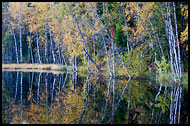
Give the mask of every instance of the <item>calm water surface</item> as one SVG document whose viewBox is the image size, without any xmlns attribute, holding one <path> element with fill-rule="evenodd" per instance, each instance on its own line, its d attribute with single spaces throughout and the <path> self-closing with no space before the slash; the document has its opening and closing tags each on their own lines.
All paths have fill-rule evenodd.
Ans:
<svg viewBox="0 0 190 126">
<path fill-rule="evenodd" d="M 27 72 L 4 72 L 2 74 L 2 120 L 4 124 L 17 123 L 32 123 L 36 124 L 49 123 L 68 124 L 66 123 L 81 124 L 114 124 L 180 124 L 188 123 L 188 117 L 187 96 L 188 90 L 183 86 L 185 85 L 160 83 L 149 80 L 138 80 L 116 79 L 92 75 L 84 76 L 73 74 L 64 73 L 60 74 Z"/>
</svg>

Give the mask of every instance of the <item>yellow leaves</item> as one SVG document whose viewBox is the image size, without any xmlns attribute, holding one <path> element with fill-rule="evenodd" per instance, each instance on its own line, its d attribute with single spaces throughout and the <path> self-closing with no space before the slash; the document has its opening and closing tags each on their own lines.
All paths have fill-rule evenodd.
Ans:
<svg viewBox="0 0 190 126">
<path fill-rule="evenodd" d="M 188 7 L 189 6 L 185 5 L 184 6 L 181 10 L 185 19 L 187 19 L 188 15 Z"/>
<path fill-rule="evenodd" d="M 184 42 L 184 41 L 188 40 L 188 24 L 187 24 L 186 28 L 182 33 L 181 31 L 181 36 L 180 36 L 182 41 Z"/>
</svg>

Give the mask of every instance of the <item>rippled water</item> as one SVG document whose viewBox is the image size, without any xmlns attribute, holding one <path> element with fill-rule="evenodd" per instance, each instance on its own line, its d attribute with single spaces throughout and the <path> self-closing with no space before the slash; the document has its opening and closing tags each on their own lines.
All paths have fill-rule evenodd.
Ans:
<svg viewBox="0 0 190 126">
<path fill-rule="evenodd" d="M 159 83 L 149 80 L 137 80 L 117 79 L 106 77 L 91 75 L 83 76 L 85 75 L 64 73 L 60 74 L 29 72 L 8 72 L 2 71 L 2 121 L 6 124 L 15 123 L 44 124 L 51 123 L 66 124 L 70 123 L 77 124 L 114 124 L 180 124 L 188 123 L 188 118 L 187 95 L 188 91 L 183 85 Z"/>
</svg>

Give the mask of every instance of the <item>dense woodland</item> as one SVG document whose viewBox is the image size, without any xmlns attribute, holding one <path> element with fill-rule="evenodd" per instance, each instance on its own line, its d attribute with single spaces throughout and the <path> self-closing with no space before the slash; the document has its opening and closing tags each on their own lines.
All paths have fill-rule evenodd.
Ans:
<svg viewBox="0 0 190 126">
<path fill-rule="evenodd" d="M 121 75 L 134 76 L 140 76 L 149 72 L 156 72 L 161 76 L 166 74 L 171 79 L 176 82 L 181 80 L 188 67 L 188 2 L 19 2 L 2 2 L 2 64 L 8 64 L 15 63 L 19 64 L 23 63 L 56 64 L 60 64 L 65 65 L 66 70 L 73 71 L 80 71 L 79 68 L 85 69 L 89 73 L 94 71 L 103 72 L 111 76 Z"/>
</svg>

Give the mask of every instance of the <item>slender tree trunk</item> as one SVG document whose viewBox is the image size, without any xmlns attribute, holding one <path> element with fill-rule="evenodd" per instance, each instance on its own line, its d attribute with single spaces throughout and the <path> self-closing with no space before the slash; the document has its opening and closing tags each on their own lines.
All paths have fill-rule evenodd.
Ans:
<svg viewBox="0 0 190 126">
<path fill-rule="evenodd" d="M 77 64 L 76 55 L 75 57 L 75 67 L 76 73 L 78 71 Z"/>
<path fill-rule="evenodd" d="M 125 17 L 125 15 L 124 8 L 121 10 L 123 10 L 124 20 L 126 29 L 126 33 L 127 37 L 126 35 L 127 45 L 128 52 L 129 54 L 129 49 L 128 36 L 129 38 L 127 28 L 127 23 Z"/>
<path fill-rule="evenodd" d="M 85 52 L 91 61 L 95 64 L 96 68 L 100 71 L 100 70 L 96 63 L 89 55 L 88 49 L 86 43 L 86 42 L 80 29 L 77 19 L 76 15 L 75 14 L 75 18 L 78 29 L 81 36 L 83 40 L 85 47 Z M 77 13 L 76 6 L 75 8 L 75 12 Z"/>
<path fill-rule="evenodd" d="M 15 102 L 13 103 L 16 103 L 17 89 L 18 87 L 18 81 L 19 75 L 19 71 L 17 71 L 17 72 L 16 85 L 15 98 Z"/>
<path fill-rule="evenodd" d="M 59 41 L 58 45 L 59 55 L 58 53 L 59 57 L 59 64 L 61 64 L 61 58 L 62 60 L 61 54 L 60 41 L 61 40 L 57 40 Z"/>
<path fill-rule="evenodd" d="M 36 35 L 37 45 L 37 50 L 39 63 L 41 64 L 40 52 L 38 51 L 40 51 L 39 46 L 38 37 L 38 33 L 36 31 Z"/>
<path fill-rule="evenodd" d="M 107 91 L 106 103 L 104 109 L 104 116 L 103 116 L 105 119 L 106 112 L 108 101 L 109 92 L 112 79 L 112 77 L 110 77 L 108 86 Z"/>
<path fill-rule="evenodd" d="M 112 63 L 113 67 L 113 77 L 115 77 L 115 66 L 114 53 L 115 53 L 114 50 L 114 41 L 112 41 L 112 58 L 113 62 L 112 60 L 113 64 Z M 111 33 L 111 38 L 113 38 L 112 34 Z"/>
<path fill-rule="evenodd" d="M 164 56 L 165 58 L 162 48 L 160 41 L 160 40 L 157 33 L 155 33 L 156 39 L 157 37 L 157 41 L 159 44 L 159 46 L 163 57 Z M 153 33 L 155 31 L 154 26 L 153 26 L 151 21 L 150 20 L 149 18 L 148 20 L 151 26 Z"/>
<path fill-rule="evenodd" d="M 114 110 L 113 111 L 112 115 L 113 115 L 115 114 L 115 112 L 117 109 L 122 99 L 126 89 L 127 88 L 129 83 L 131 79 L 130 77 L 129 79 L 123 90 L 121 95 L 118 101 Z M 113 118 L 113 116 L 112 116 L 111 116 L 109 120 L 108 119 L 108 124 Z"/>
<path fill-rule="evenodd" d="M 21 19 L 22 21 L 21 16 L 21 3 L 20 3 L 19 16 L 19 22 L 20 36 L 20 62 L 23 63 L 22 50 L 22 39 L 21 26 Z"/>
<path fill-rule="evenodd" d="M 114 112 L 115 100 L 115 78 L 113 78 L 113 96 L 112 109 L 112 118 L 114 116 Z M 112 119 L 113 121 L 113 118 Z"/>
<path fill-rule="evenodd" d="M 23 72 L 21 72 L 21 83 L 20 92 L 21 104 L 21 122 L 22 120 L 22 113 L 23 115 L 22 110 L 22 94 L 23 96 L 22 91 L 22 86 L 23 76 Z"/>
<path fill-rule="evenodd" d="M 45 55 L 46 63 L 48 63 L 48 59 L 47 54 L 48 53 L 47 50 L 48 41 L 47 34 L 48 30 L 47 32 L 47 15 L 46 6 L 46 2 L 45 4 L 45 42 L 46 40 L 45 47 Z"/>
<path fill-rule="evenodd" d="M 39 74 L 38 86 L 37 97 L 37 105 L 39 101 L 39 97 L 40 87 L 40 83 L 41 75 L 41 71 Z"/>
<path fill-rule="evenodd" d="M 61 89 L 61 91 L 62 91 L 65 85 L 67 79 L 68 73 L 67 71 L 65 78 L 63 85 Z"/>
<path fill-rule="evenodd" d="M 84 61 L 87 67 L 88 73 L 90 73 L 89 66 L 89 57 L 88 60 L 88 65 L 86 59 L 86 54 L 82 55 L 84 56 Z"/>
<path fill-rule="evenodd" d="M 51 48 L 53 59 L 53 63 L 56 63 L 55 58 L 54 50 L 53 46 L 53 42 L 51 34 L 51 28 L 49 28 L 50 39 L 51 43 Z"/>
<path fill-rule="evenodd" d="M 34 72 L 32 72 L 32 76 L 30 88 L 30 102 L 32 98 L 32 88 L 34 75 Z"/>
<path fill-rule="evenodd" d="M 168 20 L 166 22 L 168 26 L 168 30 L 167 30 L 169 34 L 168 34 L 170 46 L 170 51 L 172 52 L 171 56 L 170 56 L 173 61 L 170 62 L 172 62 L 175 69 L 172 71 L 176 71 L 172 73 L 175 75 L 174 76 L 174 80 L 176 81 L 179 80 L 180 82 L 180 75 L 179 64 L 177 56 L 177 54 L 175 46 L 176 46 L 175 43 L 175 37 L 173 31 L 171 19 L 171 11 L 169 3 L 166 3 L 167 17 Z"/>
<path fill-rule="evenodd" d="M 176 13 L 175 9 L 176 11 L 175 7 L 175 3 L 173 1 L 174 13 L 174 17 L 176 32 L 176 38 L 178 49 L 178 57 L 179 71 L 179 79 L 180 81 L 182 76 L 181 69 L 181 63 L 180 50 L 179 42 L 177 28 L 177 24 Z"/>
<path fill-rule="evenodd" d="M 106 55 L 107 59 L 108 71 L 109 69 L 110 76 L 112 76 L 112 74 L 110 66 L 108 54 L 107 47 L 105 41 L 104 36 L 103 34 L 103 39 L 105 50 Z"/>
<path fill-rule="evenodd" d="M 56 79 L 56 74 L 54 77 L 52 92 L 50 93 L 52 93 L 51 96 L 52 94 L 51 99 L 50 112 L 51 115 L 51 111 L 53 100 L 53 96 L 54 92 L 53 94 L 55 85 Z"/>
<path fill-rule="evenodd" d="M 15 34 L 13 29 L 13 33 L 15 42 L 15 46 L 16 58 L 17 64 L 19 64 L 18 53 L 17 48 L 17 44 Z"/>
<path fill-rule="evenodd" d="M 34 63 L 33 55 L 32 51 L 33 53 L 32 49 L 31 40 L 29 40 L 29 44 L 31 56 L 32 64 Z M 30 39 L 31 37 L 31 31 L 30 33 Z"/>
<path fill-rule="evenodd" d="M 129 77 L 131 77 L 127 69 L 124 64 L 123 60 L 120 55 L 117 49 L 114 44 L 114 43 L 112 39 L 109 35 L 107 31 L 104 26 L 104 25 L 99 16 L 97 13 L 98 12 L 95 12 L 98 18 L 98 19 L 102 25 L 106 33 L 113 44 L 114 48 L 116 51 L 116 52 L 120 59 L 123 66 Z"/>
<path fill-rule="evenodd" d="M 46 82 L 46 107 L 47 117 L 47 121 L 48 119 L 48 91 L 47 87 L 48 81 L 47 82 L 48 77 L 48 73 L 46 73 L 45 84 Z"/>
</svg>

